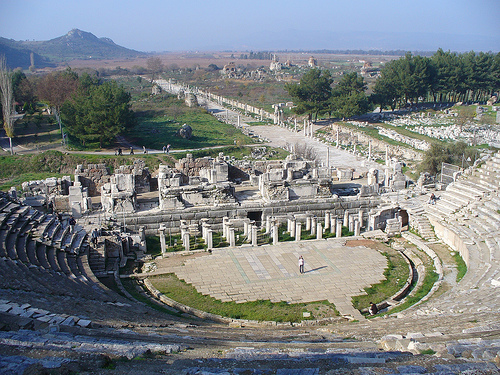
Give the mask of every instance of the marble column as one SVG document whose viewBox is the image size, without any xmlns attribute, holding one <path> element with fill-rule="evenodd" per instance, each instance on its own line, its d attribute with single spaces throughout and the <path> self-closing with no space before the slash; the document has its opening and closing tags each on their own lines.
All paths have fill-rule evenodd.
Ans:
<svg viewBox="0 0 500 375">
<path fill-rule="evenodd" d="M 330 211 L 325 211 L 324 225 L 324 229 L 326 230 L 330 228 L 331 215 Z"/>
<path fill-rule="evenodd" d="M 322 239 L 323 237 L 323 228 L 321 222 L 318 222 L 317 225 L 316 234 L 316 238 L 318 239 Z"/>
<path fill-rule="evenodd" d="M 230 227 L 226 230 L 228 231 L 229 241 L 228 240 L 230 248 L 231 247 L 235 247 L 235 228 L 231 227 Z"/>
<path fill-rule="evenodd" d="M 311 220 L 311 226 L 310 230 L 311 230 L 310 234 L 313 236 L 316 235 L 317 223 L 317 217 L 312 217 Z"/>
<path fill-rule="evenodd" d="M 336 234 L 336 232 L 337 218 L 335 216 L 331 216 L 330 225 L 330 233 L 332 234 Z"/>
<path fill-rule="evenodd" d="M 363 214 L 364 214 L 362 209 L 360 209 L 358 213 L 358 219 L 360 227 L 360 228 L 363 227 Z"/>
<path fill-rule="evenodd" d="M 347 227 L 348 225 L 349 219 L 349 215 L 350 217 L 348 210 L 345 210 L 344 213 L 343 225 Z"/>
<path fill-rule="evenodd" d="M 227 231 L 229 218 L 227 217 L 223 217 L 223 228 L 222 235 L 226 240 L 228 239 L 228 235 Z"/>
<path fill-rule="evenodd" d="M 273 245 L 277 245 L 279 240 L 279 228 L 278 223 L 276 220 L 273 224 L 272 229 L 272 235 Z"/>
<path fill-rule="evenodd" d="M 355 220 L 354 229 L 354 234 L 355 236 L 359 236 L 360 234 L 360 222 L 357 220 Z"/>
<path fill-rule="evenodd" d="M 290 236 L 293 238 L 295 238 L 296 234 L 296 219 L 294 218 L 291 219 Z"/>
<path fill-rule="evenodd" d="M 251 229 L 252 245 L 253 246 L 258 246 L 257 225 L 252 225 Z"/>
<path fill-rule="evenodd" d="M 336 227 L 336 238 L 340 238 L 342 235 L 342 222 L 341 220 L 337 220 Z"/>
<path fill-rule="evenodd" d="M 207 239 L 206 238 L 207 249 L 209 250 L 213 249 L 213 230 L 208 228 L 206 231 L 206 235 Z"/>
<path fill-rule="evenodd" d="M 297 242 L 301 240 L 301 237 L 302 223 L 297 221 L 296 226 L 295 237 L 295 241 L 297 241 Z"/>
<path fill-rule="evenodd" d="M 306 231 L 310 231 L 311 229 L 311 216 L 307 216 L 306 219 L 306 225 L 305 229 Z"/>
<path fill-rule="evenodd" d="M 349 231 L 352 232 L 354 231 L 354 216 L 352 215 L 349 216 L 348 227 Z"/>
<path fill-rule="evenodd" d="M 166 247 L 165 234 L 166 228 L 162 223 L 159 228 L 160 237 L 160 241 L 162 257 L 166 255 Z"/>
<path fill-rule="evenodd" d="M 190 236 L 188 231 L 184 232 L 184 233 L 182 237 L 183 243 L 183 244 L 185 251 L 189 251 L 190 249 Z"/>
</svg>

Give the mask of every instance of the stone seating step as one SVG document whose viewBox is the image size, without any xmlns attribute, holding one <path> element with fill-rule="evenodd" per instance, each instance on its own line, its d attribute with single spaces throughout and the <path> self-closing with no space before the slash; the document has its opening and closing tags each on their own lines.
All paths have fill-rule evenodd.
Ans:
<svg viewBox="0 0 500 375">
<path fill-rule="evenodd" d="M 6 226 L 5 228 L 0 229 L 0 257 L 4 257 L 8 256 L 8 253 L 6 247 L 6 239 L 9 234 L 9 230 Z"/>
<path fill-rule="evenodd" d="M 16 245 L 18 230 L 18 228 L 11 228 L 8 233 L 5 239 L 4 245 L 6 249 L 7 253 L 7 256 L 14 260 L 18 258 L 17 256 Z"/>
<path fill-rule="evenodd" d="M 474 201 L 478 199 L 478 197 L 473 195 L 467 195 L 463 190 L 458 188 L 454 185 L 449 184 L 447 188 L 446 192 L 453 195 L 453 197 L 456 201 L 461 202 L 464 206 L 468 204 L 472 201 Z"/>
<path fill-rule="evenodd" d="M 470 178 L 468 179 L 463 179 L 456 181 L 455 186 L 457 186 L 463 189 L 465 189 L 479 196 L 483 196 L 487 193 L 491 192 L 493 190 L 491 189 L 486 188 L 488 187 L 483 186 L 477 182 L 475 182 Z"/>
<path fill-rule="evenodd" d="M 6 222 L 6 226 L 10 229 L 14 228 L 17 224 L 20 219 L 20 215 L 17 213 L 13 213 L 7 220 Z"/>
<path fill-rule="evenodd" d="M 61 268 L 59 267 L 56 254 L 56 250 L 55 248 L 51 246 L 48 246 L 46 247 L 47 251 L 46 256 L 52 270 L 56 272 L 62 272 Z"/>
<path fill-rule="evenodd" d="M 66 257 L 67 253 L 63 251 L 59 250 L 57 250 L 57 258 L 59 266 L 63 273 L 67 275 L 71 275 L 72 273 L 68 264 L 67 263 Z"/>
<path fill-rule="evenodd" d="M 45 225 L 44 226 L 42 222 L 43 230 L 41 236 L 41 237 L 45 239 L 49 239 L 49 233 L 53 227 L 54 226 L 57 224 L 57 217 L 53 215 L 48 215 L 45 221 L 46 223 L 47 221 L 49 222 Z"/>
<path fill-rule="evenodd" d="M 61 225 L 59 222 L 60 221 L 56 219 L 48 229 L 47 232 L 47 240 L 48 238 L 51 242 L 52 241 L 57 230 L 59 230 L 59 229 Z"/>
<path fill-rule="evenodd" d="M 484 170 L 475 175 L 476 177 L 476 181 L 478 181 L 478 183 L 484 184 L 489 188 L 492 190 L 498 190 L 500 182 L 499 183 L 499 178 L 498 174 L 487 170 Z"/>
<path fill-rule="evenodd" d="M 60 247 L 66 251 L 67 251 L 70 249 L 72 240 L 74 233 L 71 233 L 70 227 L 66 227 L 64 232 L 63 235 L 63 236 L 60 241 Z"/>
<path fill-rule="evenodd" d="M 475 208 L 481 216 L 484 216 L 486 220 L 489 220 L 491 225 L 498 230 L 500 227 L 500 216 L 497 212 L 487 208 L 488 207 L 484 205 L 480 205 Z M 490 203 L 490 202 L 486 203 L 489 207 Z"/>
<path fill-rule="evenodd" d="M 8 199 L 2 196 L 1 198 L 0 196 L 0 211 L 4 211 L 4 208 L 8 206 L 10 202 Z"/>
<path fill-rule="evenodd" d="M 36 248 L 37 244 L 34 240 L 30 239 L 28 239 L 25 243 L 26 252 L 28 257 L 29 263 L 37 266 L 41 264 L 38 260 L 36 252 Z"/>
<path fill-rule="evenodd" d="M 10 212 L 0 212 L 0 228 L 5 226 L 7 221 L 11 214 Z"/>
<path fill-rule="evenodd" d="M 48 270 L 51 269 L 50 265 L 47 259 L 47 248 L 45 244 L 41 243 L 37 243 L 36 246 L 36 254 L 39 264 L 44 268 Z"/>
<path fill-rule="evenodd" d="M 26 241 L 28 240 L 28 236 L 25 232 L 23 235 L 19 235 L 17 238 L 16 247 L 17 256 L 22 262 L 26 263 L 30 263 L 30 262 L 27 255 L 26 248 Z M 27 229 L 31 227 L 31 224 L 28 224 Z"/>
<path fill-rule="evenodd" d="M 456 211 L 465 205 L 461 202 L 462 201 L 457 200 L 453 194 L 447 193 L 446 192 L 441 195 L 439 199 L 436 203 L 437 204 L 441 203 L 443 205 L 447 206 L 454 211 Z"/>
<path fill-rule="evenodd" d="M 497 207 L 497 208 L 500 207 L 500 196 L 496 195 L 497 196 L 492 196 L 490 199 L 490 201 L 494 203 Z"/>
<path fill-rule="evenodd" d="M 53 216 L 49 215 L 44 215 L 39 222 L 39 223 L 36 227 L 36 232 L 37 236 L 43 239 L 46 233 L 47 227 L 51 225 L 54 220 L 55 220 Z"/>
<path fill-rule="evenodd" d="M 481 225 L 476 222 L 476 221 L 472 219 L 473 220 L 469 220 L 468 223 L 469 228 L 473 230 L 477 235 L 482 236 L 483 236 L 489 233 L 488 230 Z"/>
<path fill-rule="evenodd" d="M 59 224 L 54 230 L 54 232 L 51 238 L 51 243 L 52 245 L 60 248 L 60 242 L 63 235 L 63 233 L 65 229 L 62 224 Z"/>
<path fill-rule="evenodd" d="M 433 205 L 429 204 L 427 208 L 425 209 L 437 211 L 441 214 L 445 216 L 448 216 L 452 214 L 457 210 L 452 207 L 451 207 L 445 202 L 439 200 Z"/>
<path fill-rule="evenodd" d="M 9 201 L 7 205 L 5 205 L 2 209 L 3 212 L 11 212 L 15 210 L 19 207 L 19 204 L 14 203 Z"/>
<path fill-rule="evenodd" d="M 75 255 L 68 252 L 66 252 L 66 259 L 69 267 L 73 275 L 74 275 L 77 277 L 81 275 L 81 273 L 78 267 L 78 265 L 76 261 L 76 257 Z"/>
<path fill-rule="evenodd" d="M 499 262 L 500 260 L 500 245 L 497 241 L 496 238 L 498 238 L 498 236 L 494 237 L 486 237 L 485 239 L 485 243 L 489 250 L 490 254 L 490 259 L 489 257 L 490 262 Z"/>
</svg>

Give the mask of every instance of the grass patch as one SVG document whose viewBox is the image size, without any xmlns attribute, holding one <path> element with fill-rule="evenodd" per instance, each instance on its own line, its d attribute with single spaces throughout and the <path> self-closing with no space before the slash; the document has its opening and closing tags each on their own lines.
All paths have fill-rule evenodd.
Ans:
<svg viewBox="0 0 500 375">
<path fill-rule="evenodd" d="M 0 156 L 0 190 L 7 190 L 12 186 L 20 186 L 22 182 L 53 177 L 61 177 L 65 175 L 73 175 L 77 164 L 106 164 L 112 173 L 114 169 L 122 165 L 131 165 L 136 160 L 140 159 L 144 161 L 146 166 L 152 171 L 157 169 L 159 164 L 165 162 L 162 155 L 127 155 L 119 156 L 109 155 L 70 153 L 65 153 L 51 150 L 39 154 L 17 155 L 10 155 Z"/>
<path fill-rule="evenodd" d="M 185 305 L 207 312 L 236 319 L 246 319 L 262 321 L 295 322 L 306 320 L 303 316 L 303 312 L 311 312 L 311 317 L 306 319 L 314 319 L 331 316 L 338 316 L 338 313 L 333 304 L 326 301 L 321 301 L 310 303 L 306 303 L 290 304 L 286 302 L 282 302 L 274 303 L 267 300 L 261 300 L 241 303 L 229 302 L 224 302 L 197 292 L 193 286 L 179 279 L 173 274 L 168 274 L 164 275 L 151 277 L 150 280 L 154 287 L 170 298 Z"/>
<path fill-rule="evenodd" d="M 165 235 L 166 251 L 171 252 L 184 251 L 185 249 L 182 242 L 180 233 L 173 235 Z M 146 238 L 147 249 L 147 253 L 152 255 L 154 257 L 161 255 L 161 247 L 160 240 L 159 236 L 149 235 Z M 190 236 L 190 250 L 195 250 L 204 249 L 206 246 L 202 238 Z"/>
<path fill-rule="evenodd" d="M 201 107 L 188 108 L 182 101 L 171 95 L 160 95 L 162 96 L 151 97 L 134 102 L 132 107 L 136 113 L 137 124 L 134 129 L 129 131 L 128 136 L 132 142 L 140 146 L 144 145 L 149 148 L 160 149 L 167 144 L 171 144 L 173 149 L 187 149 L 239 144 L 250 144 L 255 142 L 234 126 L 221 122 Z M 193 130 L 192 136 L 189 140 L 181 137 L 177 134 L 183 124 L 188 124 Z"/>
<path fill-rule="evenodd" d="M 183 315 L 179 312 L 175 312 L 163 307 L 162 306 L 152 302 L 150 298 L 147 297 L 138 291 L 136 287 L 137 285 L 135 280 L 129 279 L 122 279 L 122 285 L 128 292 L 131 295 L 137 300 L 146 304 L 152 308 L 160 312 L 179 317 Z"/>
<path fill-rule="evenodd" d="M 452 255 L 453 259 L 454 259 L 457 266 L 457 271 L 456 282 L 458 283 L 465 275 L 467 271 L 467 266 L 460 254 L 459 252 L 454 252 Z"/>
<path fill-rule="evenodd" d="M 382 253 L 387 259 L 387 267 L 384 272 L 385 280 L 364 289 L 367 294 L 352 297 L 353 306 L 357 309 L 360 310 L 368 307 L 370 302 L 379 303 L 393 295 L 404 286 L 409 276 L 409 268 L 407 263 L 401 254 L 390 248 L 388 246 L 386 251 Z"/>
<path fill-rule="evenodd" d="M 412 295 L 408 296 L 403 303 L 397 306 L 393 309 L 388 312 L 390 314 L 396 313 L 405 310 L 419 301 L 428 294 L 439 277 L 437 273 L 433 270 L 427 269 L 422 286 Z"/>
<path fill-rule="evenodd" d="M 431 349 L 426 349 L 424 350 L 420 350 L 420 354 L 425 355 L 432 355 L 436 354 L 436 351 L 435 351 Z"/>
</svg>

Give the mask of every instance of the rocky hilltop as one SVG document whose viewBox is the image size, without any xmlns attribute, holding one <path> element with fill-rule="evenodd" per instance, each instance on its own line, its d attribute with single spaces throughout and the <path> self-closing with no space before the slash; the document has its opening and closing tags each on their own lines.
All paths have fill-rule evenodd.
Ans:
<svg viewBox="0 0 500 375">
<path fill-rule="evenodd" d="M 73 29 L 65 35 L 46 41 L 17 41 L 10 39 L 0 38 L 0 54 L 5 54 L 7 59 L 7 64 L 13 68 L 19 67 L 26 68 L 31 65 L 30 58 L 30 54 L 33 53 L 35 65 L 41 65 L 45 66 L 52 63 L 77 59 L 122 59 L 133 58 L 144 55 L 144 53 L 123 47 L 116 44 L 109 38 L 98 38 L 94 34 L 77 29 Z"/>
</svg>

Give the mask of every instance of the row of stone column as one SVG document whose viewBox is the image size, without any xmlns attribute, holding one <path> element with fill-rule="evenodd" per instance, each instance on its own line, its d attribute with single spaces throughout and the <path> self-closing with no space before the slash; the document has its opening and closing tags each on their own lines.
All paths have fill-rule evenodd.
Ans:
<svg viewBox="0 0 500 375">
<path fill-rule="evenodd" d="M 363 224 L 363 212 L 361 209 L 357 215 L 352 214 L 345 210 L 343 220 L 327 211 L 325 213 L 323 223 L 318 217 L 310 215 L 306 216 L 304 224 L 294 216 L 287 216 L 287 231 L 296 242 L 301 240 L 302 225 L 305 224 L 305 229 L 318 239 L 322 239 L 324 231 L 328 231 L 339 239 L 342 235 L 342 226 L 346 226 L 356 236 L 360 236 L 360 230 Z M 266 233 L 271 235 L 273 245 L 279 242 L 279 217 L 266 216 L 265 228 Z M 258 228 L 255 221 L 247 219 L 243 221 L 243 235 L 250 238 L 252 246 L 258 246 Z M 223 217 L 222 235 L 228 242 L 230 247 L 236 246 L 236 239 L 235 235 L 236 229 L 228 217 Z M 208 223 L 208 217 L 201 220 L 201 235 L 209 250 L 213 249 L 213 232 L 212 225 Z M 181 238 L 185 251 L 190 251 L 190 228 L 183 219 L 180 226 Z M 162 255 L 166 255 L 166 244 L 165 237 L 167 228 L 163 225 L 160 225 L 159 231 Z"/>
</svg>

